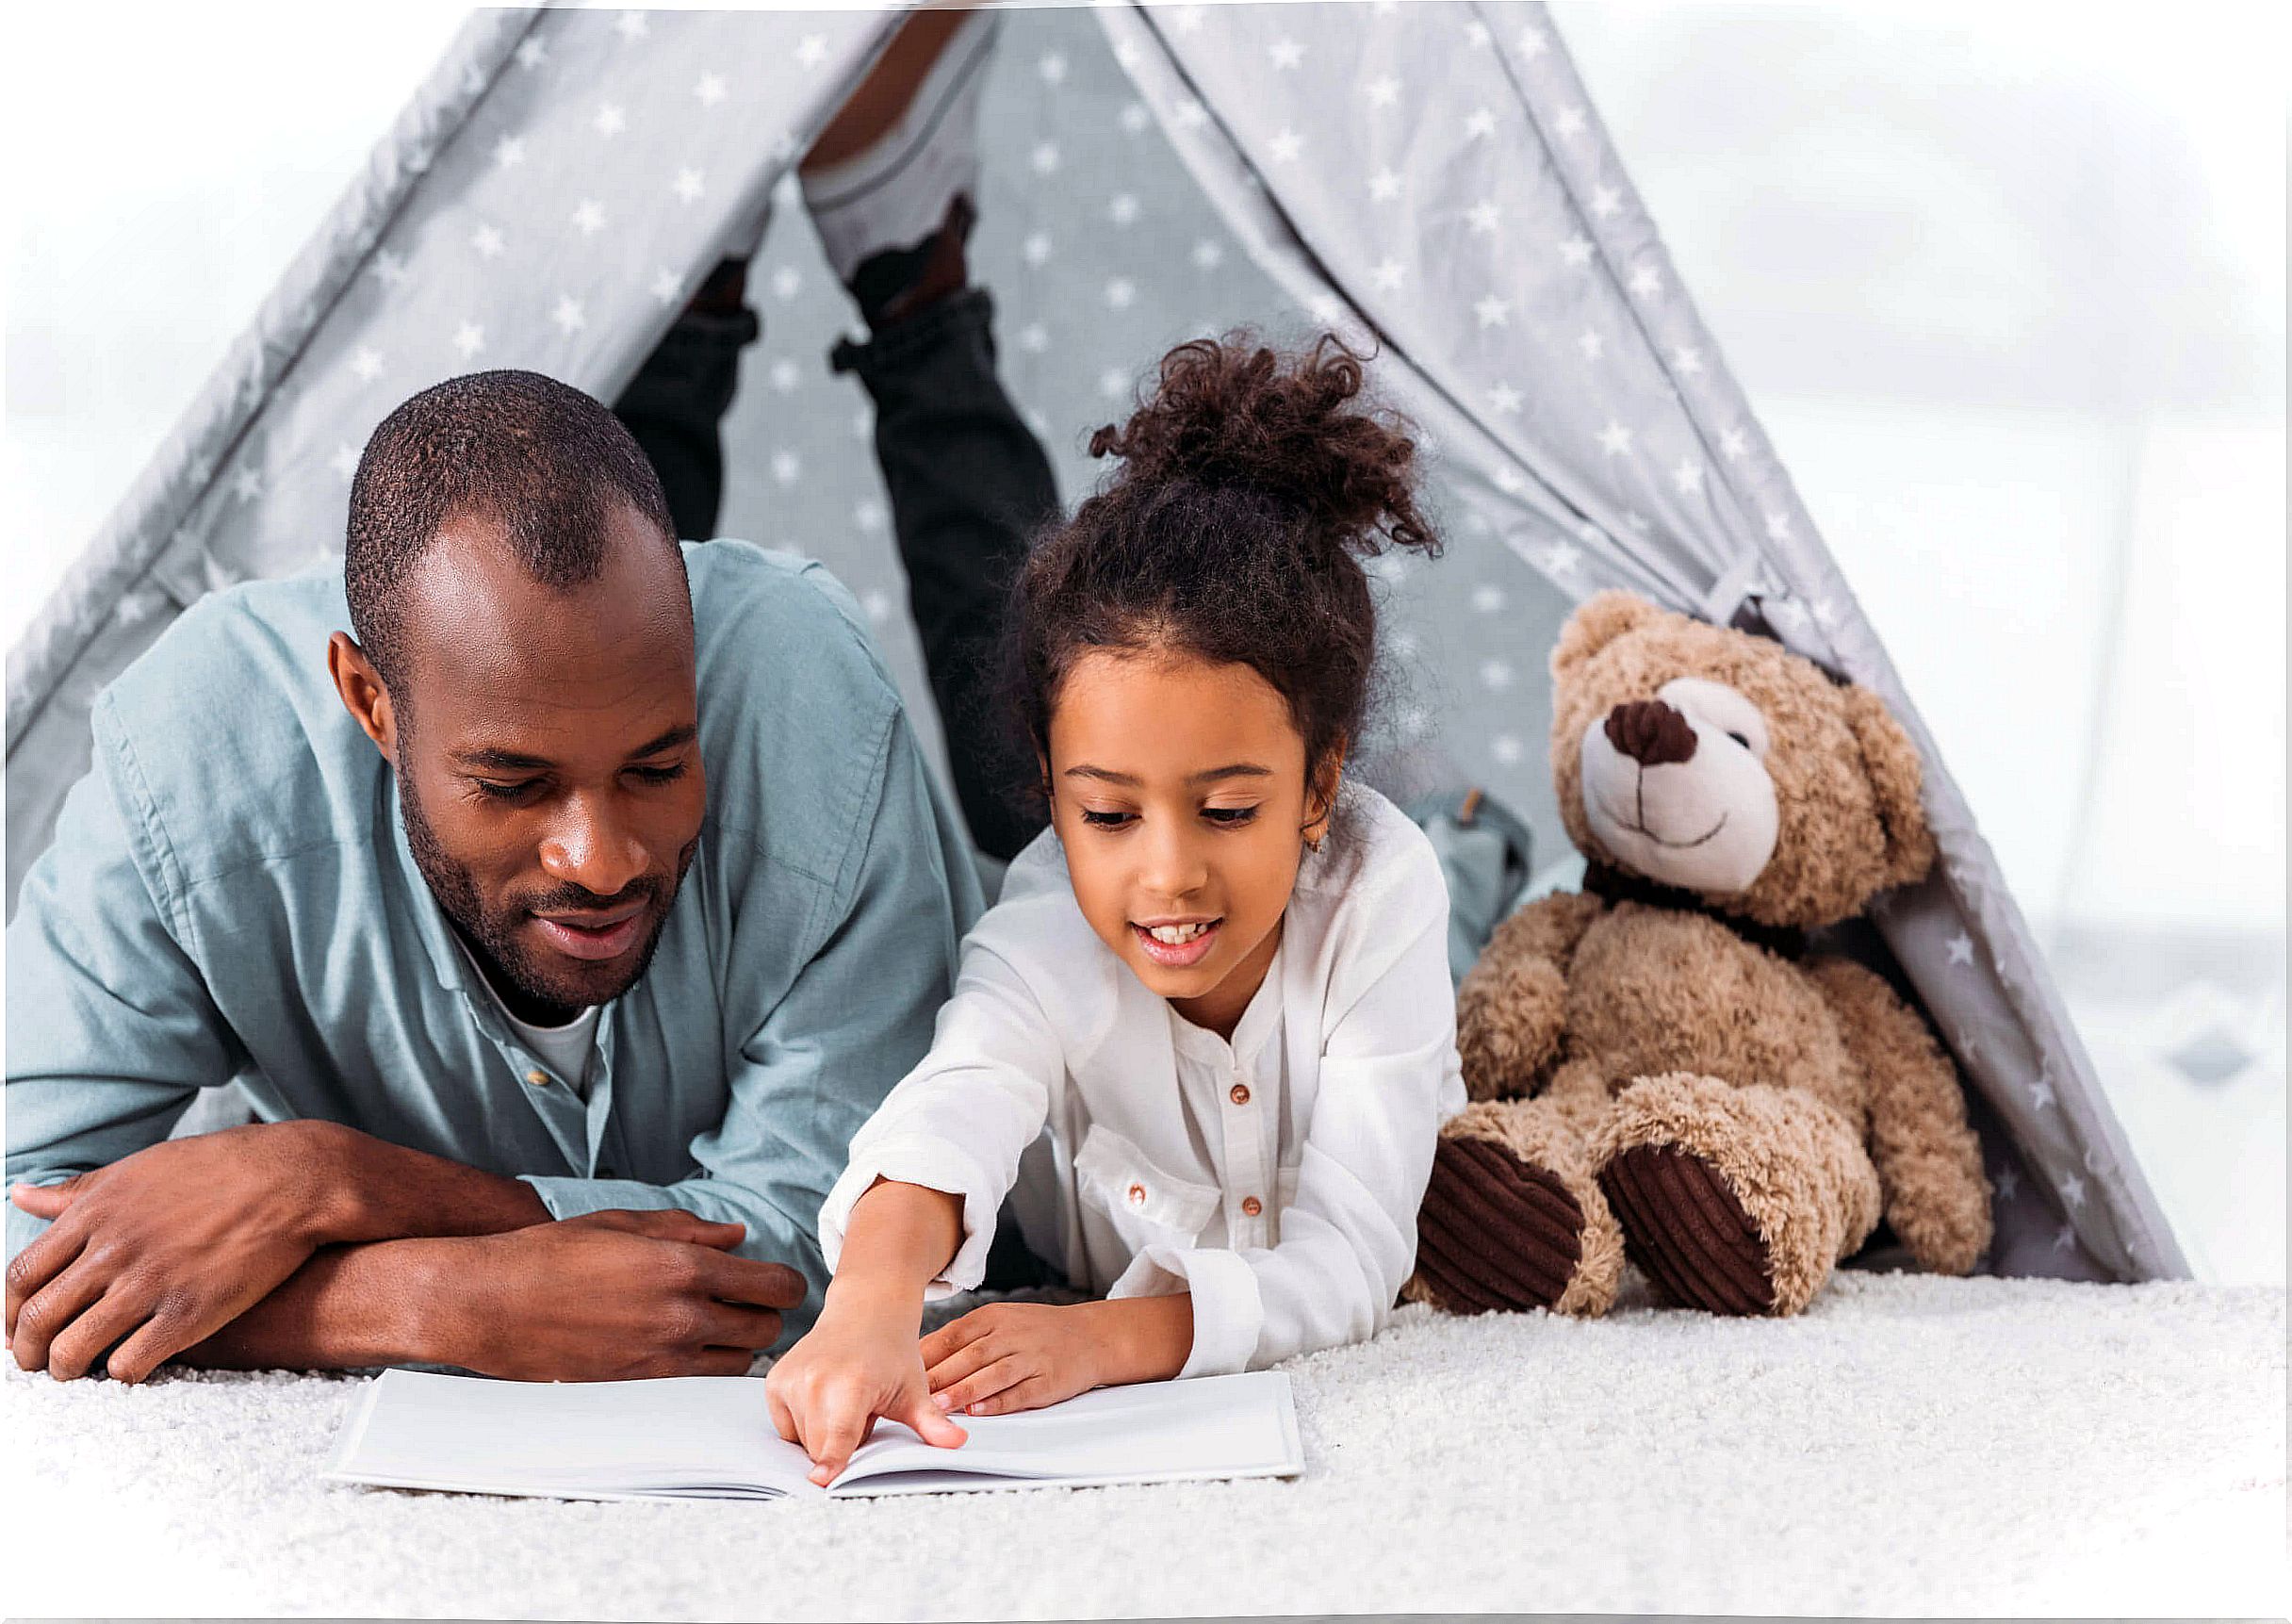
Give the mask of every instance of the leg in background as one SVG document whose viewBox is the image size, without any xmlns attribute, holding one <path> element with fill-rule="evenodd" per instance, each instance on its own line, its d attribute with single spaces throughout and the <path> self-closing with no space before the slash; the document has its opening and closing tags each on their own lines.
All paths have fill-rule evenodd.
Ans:
<svg viewBox="0 0 2292 1624">
<path fill-rule="evenodd" d="M 740 351 L 759 336 L 758 317 L 745 303 L 745 259 L 727 259 L 719 264 L 614 403 L 614 411 L 645 451 L 661 479 L 679 537 L 703 541 L 715 535 L 725 480 L 720 427 L 736 391 Z"/>
</svg>

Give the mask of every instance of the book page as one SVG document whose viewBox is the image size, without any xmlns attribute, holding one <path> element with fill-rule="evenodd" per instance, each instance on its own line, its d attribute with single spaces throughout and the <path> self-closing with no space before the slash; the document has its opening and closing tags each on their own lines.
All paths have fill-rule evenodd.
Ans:
<svg viewBox="0 0 2292 1624">
<path fill-rule="evenodd" d="M 1255 1372 L 1096 1389 L 1046 1409 L 1002 1416 L 953 1419 L 970 1433 L 969 1442 L 952 1451 L 925 1444 L 903 1425 L 883 1421 L 830 1491 L 843 1496 L 1035 1483 L 1081 1485 L 1294 1473 L 1302 1467 L 1286 1373 Z"/>
</svg>

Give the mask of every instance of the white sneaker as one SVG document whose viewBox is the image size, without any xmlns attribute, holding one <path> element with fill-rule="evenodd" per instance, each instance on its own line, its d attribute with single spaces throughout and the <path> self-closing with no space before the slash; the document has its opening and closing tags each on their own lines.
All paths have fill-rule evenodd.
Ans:
<svg viewBox="0 0 2292 1624">
<path fill-rule="evenodd" d="M 958 194 L 975 195 L 978 172 L 976 132 L 978 92 L 1002 18 L 994 11 L 974 10 L 954 30 L 894 125 L 870 146 L 842 162 L 798 172 L 802 194 L 837 277 L 849 287 L 860 265 L 881 252 L 912 249 L 941 229 Z"/>
</svg>

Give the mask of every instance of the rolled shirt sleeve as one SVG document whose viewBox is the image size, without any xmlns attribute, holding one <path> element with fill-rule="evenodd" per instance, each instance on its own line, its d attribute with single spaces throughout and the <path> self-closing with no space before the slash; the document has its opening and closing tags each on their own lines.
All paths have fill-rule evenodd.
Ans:
<svg viewBox="0 0 2292 1624">
<path fill-rule="evenodd" d="M 822 942 L 795 979 L 739 1048 L 728 1076 L 729 1100 L 721 1123 L 691 1141 L 695 1173 L 671 1184 L 622 1179 L 525 1175 L 552 1215 L 560 1219 L 604 1209 L 683 1207 L 704 1218 L 746 1225 L 739 1254 L 795 1266 L 809 1284 L 806 1304 L 788 1318 L 788 1336 L 799 1334 L 816 1315 L 829 1271 L 811 1222 L 856 1131 L 928 1042 L 932 1020 L 953 980 L 960 927 L 975 910 L 976 878 L 950 866 L 966 859 L 958 826 L 928 782 L 926 767 L 903 713 L 892 714 L 873 818 L 856 841 L 860 852 L 845 898 L 816 928 Z M 727 952 L 740 963 L 743 932 L 785 928 L 769 908 L 744 909 Z"/>
<path fill-rule="evenodd" d="M 1447 894 L 1428 845 L 1386 900 L 1392 913 L 1382 923 L 1383 940 L 1404 943 L 1329 1026 L 1300 1158 L 1296 1192 L 1281 1213 L 1278 1245 L 1236 1251 L 1152 1245 L 1144 1249 L 1109 1295 L 1147 1295 L 1187 1289 L 1194 1296 L 1194 1346 L 1181 1375 L 1220 1374 L 1265 1367 L 1294 1355 L 1365 1339 L 1382 1330 L 1415 1263 L 1416 1222 L 1442 1123 L 1465 1103 L 1454 1042 L 1454 1006 L 1446 952 Z"/>
<path fill-rule="evenodd" d="M 1065 1062 L 1052 1024 L 1024 979 L 990 944 L 1000 923 L 991 912 L 965 950 L 954 995 L 940 1012 L 930 1052 L 892 1091 L 852 1141 L 849 1163 L 819 1211 L 819 1240 L 831 1273 L 839 1257 L 854 1204 L 879 1178 L 921 1186 L 962 1198 L 963 1237 L 955 1255 L 925 1289 L 926 1301 L 980 1285 L 1000 1206 L 1016 1180 L 1021 1156 L 1042 1131 Z"/>
</svg>

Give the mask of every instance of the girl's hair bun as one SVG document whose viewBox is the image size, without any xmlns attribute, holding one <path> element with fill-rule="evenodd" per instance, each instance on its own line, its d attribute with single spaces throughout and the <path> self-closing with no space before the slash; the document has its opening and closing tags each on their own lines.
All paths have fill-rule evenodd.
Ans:
<svg viewBox="0 0 2292 1624">
<path fill-rule="evenodd" d="M 1324 334 L 1308 351 L 1285 357 L 1246 331 L 1180 344 L 1162 358 L 1156 389 L 1120 429 L 1109 423 L 1093 433 L 1089 449 L 1093 457 L 1111 454 L 1123 460 L 1115 483 L 1157 487 L 1178 483 L 1253 491 L 1305 520 L 1305 531 L 1323 545 L 1366 559 L 1392 545 L 1439 552 L 1439 541 L 1415 503 L 1416 449 L 1405 423 L 1357 402 L 1364 386 L 1363 359 L 1334 335 Z"/>
</svg>

